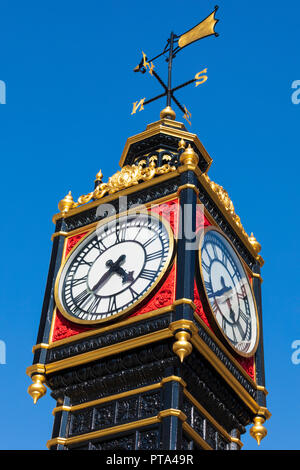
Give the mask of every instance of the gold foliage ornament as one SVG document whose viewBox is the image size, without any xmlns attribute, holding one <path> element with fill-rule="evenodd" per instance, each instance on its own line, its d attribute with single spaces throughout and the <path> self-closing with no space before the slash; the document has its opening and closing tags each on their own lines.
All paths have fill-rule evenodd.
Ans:
<svg viewBox="0 0 300 470">
<path fill-rule="evenodd" d="M 107 183 L 102 183 L 102 175 L 101 170 L 96 176 L 96 181 L 100 181 L 99 182 L 94 191 L 86 195 L 83 195 L 78 198 L 77 202 L 74 202 L 70 191 L 66 197 L 60 201 L 58 207 L 62 214 L 66 214 L 69 210 L 89 202 L 92 200 L 99 200 L 107 194 L 112 194 L 143 182 L 151 180 L 156 176 L 165 174 L 176 170 L 176 167 L 167 163 L 159 167 L 156 167 L 155 158 L 152 159 L 150 159 L 150 163 L 148 167 L 144 167 L 145 160 L 140 161 L 138 165 L 127 165 L 110 177 Z M 101 180 L 99 179 L 101 175 Z"/>
<path fill-rule="evenodd" d="M 223 187 L 212 181 L 206 173 L 201 174 L 217 196 L 220 201 L 227 212 L 230 214 L 231 218 L 235 223 L 242 233 L 248 240 L 257 254 L 261 251 L 261 246 L 252 233 L 250 237 L 249 237 L 244 228 L 241 222 L 240 218 L 236 213 L 232 202 L 227 191 Z"/>
</svg>

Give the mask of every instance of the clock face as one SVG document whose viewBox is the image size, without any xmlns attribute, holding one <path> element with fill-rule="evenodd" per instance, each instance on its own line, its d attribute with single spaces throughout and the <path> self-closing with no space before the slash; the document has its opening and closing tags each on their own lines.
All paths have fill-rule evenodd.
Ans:
<svg viewBox="0 0 300 470">
<path fill-rule="evenodd" d="M 171 259 L 173 248 L 173 240 L 170 227 L 165 224 L 159 217 L 143 213 L 116 218 L 99 226 L 76 247 L 71 252 L 59 274 L 56 283 L 56 303 L 63 314 L 73 321 L 83 323 L 94 323 L 107 320 L 125 313 L 146 296 L 151 289 L 155 287 L 165 272 Z"/>
<path fill-rule="evenodd" d="M 223 335 L 236 352 L 243 356 L 249 356 L 253 355 L 256 349 L 258 340 L 258 327 L 256 307 L 248 277 L 242 264 L 234 249 L 229 242 L 221 233 L 216 230 L 207 230 L 202 241 L 200 260 L 202 276 L 207 297 L 210 305 L 213 318 Z"/>
</svg>

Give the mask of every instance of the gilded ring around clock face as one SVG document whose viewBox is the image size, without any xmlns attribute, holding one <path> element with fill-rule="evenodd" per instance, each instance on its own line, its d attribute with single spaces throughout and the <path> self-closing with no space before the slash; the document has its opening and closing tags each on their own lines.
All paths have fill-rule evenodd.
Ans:
<svg viewBox="0 0 300 470">
<path fill-rule="evenodd" d="M 227 238 L 218 230 L 214 228 L 206 230 L 202 239 L 201 248 L 199 252 L 199 258 L 201 270 L 201 275 L 206 296 L 211 312 L 210 318 L 234 351 L 243 356 L 252 356 L 255 352 L 257 347 L 259 334 L 258 329 L 258 323 L 256 306 L 254 297 L 247 273 L 237 253 Z"/>
<path fill-rule="evenodd" d="M 56 302 L 61 313 L 74 322 L 89 324 L 103 322 L 125 314 L 143 300 L 158 283 L 168 268 L 173 252 L 174 243 L 172 231 L 168 223 L 158 216 L 148 213 L 139 213 L 120 216 L 100 224 L 93 232 L 89 234 L 71 251 L 57 276 L 55 291 Z"/>
</svg>

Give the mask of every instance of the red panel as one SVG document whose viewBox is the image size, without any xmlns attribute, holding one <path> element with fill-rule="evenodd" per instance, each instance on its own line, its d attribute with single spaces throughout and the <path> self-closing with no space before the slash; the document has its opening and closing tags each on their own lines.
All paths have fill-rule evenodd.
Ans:
<svg viewBox="0 0 300 470">
<path fill-rule="evenodd" d="M 139 310 L 131 315 L 131 317 L 146 313 L 172 304 L 175 300 L 176 280 L 176 268 L 175 262 L 167 278 L 161 287 L 153 297 Z"/>
<path fill-rule="evenodd" d="M 210 226 L 211 224 L 207 218 L 205 216 L 203 212 L 204 207 L 200 204 L 198 204 L 196 210 L 196 226 L 198 230 L 204 223 L 204 226 Z"/>
<path fill-rule="evenodd" d="M 158 214 L 163 217 L 166 221 L 168 221 L 173 230 L 175 236 L 175 238 L 178 232 L 178 203 L 179 203 L 178 199 L 174 199 L 160 205 L 152 207 L 148 210 L 154 213 Z"/>
<path fill-rule="evenodd" d="M 91 327 L 85 327 L 74 323 L 69 321 L 56 309 L 55 322 L 52 338 L 52 342 L 54 342 L 83 332 L 88 331 L 92 329 Z"/>
<path fill-rule="evenodd" d="M 208 327 L 212 330 L 206 315 L 203 308 L 202 302 L 201 302 L 197 286 L 195 281 L 194 286 L 194 302 L 196 306 L 196 308 L 195 312 L 203 321 Z"/>
<path fill-rule="evenodd" d="M 71 250 L 88 232 L 84 232 L 79 234 L 78 234 L 68 238 L 67 241 L 65 255 L 65 258 Z"/>
</svg>

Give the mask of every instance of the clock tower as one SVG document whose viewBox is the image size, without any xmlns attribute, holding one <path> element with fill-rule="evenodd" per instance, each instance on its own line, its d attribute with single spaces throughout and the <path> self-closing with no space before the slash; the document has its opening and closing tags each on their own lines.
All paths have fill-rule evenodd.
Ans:
<svg viewBox="0 0 300 470">
<path fill-rule="evenodd" d="M 263 264 L 259 245 L 254 236 L 246 233 L 230 199 L 224 188 L 211 180 L 208 174 L 212 159 L 196 135 L 190 132 L 178 121 L 172 108 L 168 106 L 161 112 L 160 120 L 148 125 L 144 131 L 128 139 L 120 159 L 120 169 L 104 183 L 101 171 L 97 174 L 93 191 L 74 200 L 70 193 L 58 203 L 59 211 L 53 218 L 55 230 L 52 236 L 53 245 L 37 341 L 33 349 L 33 363 L 26 371 L 33 381 L 28 390 L 35 403 L 49 390 L 55 402 L 53 432 L 47 444 L 49 449 L 148 450 L 226 450 L 242 448 L 242 436 L 250 424 L 250 434 L 260 443 L 267 433 L 264 423 L 270 416 L 266 403 L 264 364 L 260 270 Z"/>
</svg>

